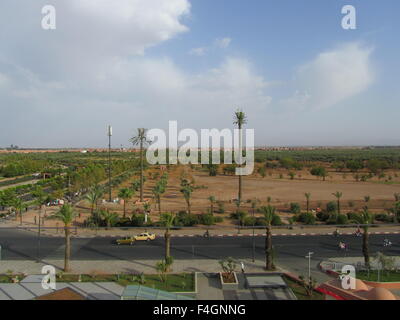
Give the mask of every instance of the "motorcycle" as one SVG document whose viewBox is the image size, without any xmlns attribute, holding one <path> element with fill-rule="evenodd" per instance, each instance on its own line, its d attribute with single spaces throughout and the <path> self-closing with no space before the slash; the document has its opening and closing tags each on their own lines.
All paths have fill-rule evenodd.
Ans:
<svg viewBox="0 0 400 320">
<path fill-rule="evenodd" d="M 391 240 L 385 239 L 383 243 L 383 246 L 386 247 L 390 247 L 392 244 L 392 242 L 390 241 Z"/>
</svg>

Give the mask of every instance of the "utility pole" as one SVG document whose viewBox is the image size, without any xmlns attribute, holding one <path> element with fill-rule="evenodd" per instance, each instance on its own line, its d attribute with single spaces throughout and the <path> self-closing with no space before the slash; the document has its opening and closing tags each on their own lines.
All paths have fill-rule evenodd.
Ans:
<svg viewBox="0 0 400 320">
<path fill-rule="evenodd" d="M 109 189 L 109 202 L 113 201 L 112 200 L 112 198 L 111 191 L 112 193 L 111 180 L 111 142 L 112 130 L 112 126 L 110 125 L 108 126 L 108 130 L 109 146 L 108 163 L 108 171 Z"/>
<path fill-rule="evenodd" d="M 312 254 L 315 254 L 312 252 L 308 252 L 308 255 L 305 257 L 309 259 L 308 274 L 309 283 L 311 283 L 311 258 Z"/>
</svg>

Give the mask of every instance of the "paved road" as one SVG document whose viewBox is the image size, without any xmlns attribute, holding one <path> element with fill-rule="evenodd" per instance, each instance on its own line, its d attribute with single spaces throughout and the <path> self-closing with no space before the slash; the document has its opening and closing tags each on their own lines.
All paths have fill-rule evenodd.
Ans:
<svg viewBox="0 0 400 320">
<path fill-rule="evenodd" d="M 361 256 L 361 237 L 349 236 L 342 236 L 338 238 L 331 236 L 274 236 L 273 240 L 277 260 L 295 260 L 301 259 L 305 260 L 304 256 L 310 251 L 315 252 L 313 257 L 315 261 L 327 258 L 346 256 Z M 132 246 L 118 246 L 114 244 L 116 238 L 72 238 L 72 259 L 77 260 L 99 260 L 118 259 L 122 260 L 143 259 L 159 259 L 163 257 L 164 251 L 164 239 L 160 238 L 150 242 L 139 242 Z M 252 258 L 253 237 L 213 237 L 208 239 L 200 237 L 171 238 L 171 253 L 176 260 L 183 259 L 219 259 L 230 256 L 237 258 L 248 259 Z M 20 230 L 6 229 L 0 229 L 0 244 L 2 248 L 1 253 L 3 260 L 28 260 L 37 258 L 38 250 L 38 236 L 34 233 Z M 371 253 L 382 251 L 390 255 L 400 255 L 400 235 L 370 235 Z M 42 236 L 40 243 L 40 258 L 53 259 L 62 259 L 64 255 L 64 239 Z M 257 259 L 264 259 L 264 237 L 255 237 L 256 248 L 255 253 Z M 345 253 L 337 251 L 337 244 L 341 239 L 349 244 L 349 251 Z M 390 238 L 393 243 L 393 247 L 382 247 L 384 237 Z"/>
</svg>

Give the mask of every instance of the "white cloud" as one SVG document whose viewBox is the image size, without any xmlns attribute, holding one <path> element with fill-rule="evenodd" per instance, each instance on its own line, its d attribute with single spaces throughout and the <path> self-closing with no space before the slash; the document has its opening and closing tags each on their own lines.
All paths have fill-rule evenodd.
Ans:
<svg viewBox="0 0 400 320">
<path fill-rule="evenodd" d="M 347 43 L 333 50 L 324 52 L 320 54 L 313 60 L 305 64 L 299 68 L 296 74 L 295 81 L 296 92 L 294 96 L 282 102 L 290 107 L 320 109 L 331 107 L 364 91 L 374 82 L 374 74 L 370 59 L 372 48 L 364 47 L 357 43 Z"/>
<path fill-rule="evenodd" d="M 207 50 L 207 48 L 201 47 L 197 48 L 194 48 L 189 51 L 190 56 L 191 55 L 200 56 L 204 56 Z"/>
<path fill-rule="evenodd" d="M 220 39 L 216 39 L 214 43 L 215 43 L 216 46 L 223 49 L 227 48 L 230 44 L 232 40 L 231 38 L 227 37 Z"/>
</svg>

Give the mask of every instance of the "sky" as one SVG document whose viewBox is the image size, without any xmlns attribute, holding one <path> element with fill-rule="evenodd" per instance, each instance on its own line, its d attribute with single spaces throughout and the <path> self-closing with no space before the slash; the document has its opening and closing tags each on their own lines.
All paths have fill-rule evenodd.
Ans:
<svg viewBox="0 0 400 320">
<path fill-rule="evenodd" d="M 400 4 L 399 0 L 334 0 L 330 1 L 310 0 L 67 0 L 1 0 L 0 8 L 0 148 L 13 144 L 24 148 L 107 147 L 106 126 L 113 125 L 113 145 L 129 147 L 129 139 L 139 127 L 167 129 L 169 120 L 177 120 L 179 128 L 209 129 L 233 128 L 233 113 L 240 108 L 247 114 L 246 128 L 254 129 L 256 146 L 299 146 L 400 145 L 399 106 L 400 97 L 399 62 Z M 342 29 L 343 5 L 353 5 L 356 10 L 356 30 Z M 56 10 L 56 30 L 42 29 L 42 7 L 52 5 Z"/>
</svg>

